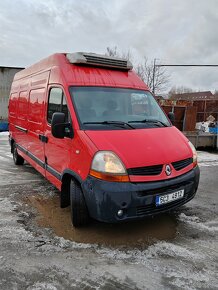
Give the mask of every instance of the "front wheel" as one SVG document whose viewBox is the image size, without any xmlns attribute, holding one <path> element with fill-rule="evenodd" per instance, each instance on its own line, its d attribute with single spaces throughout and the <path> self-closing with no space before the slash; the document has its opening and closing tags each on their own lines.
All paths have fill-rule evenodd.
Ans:
<svg viewBox="0 0 218 290">
<path fill-rule="evenodd" d="M 17 151 L 16 145 L 14 142 L 13 147 L 13 156 L 14 164 L 17 165 L 22 165 L 24 164 L 24 160 L 22 156 L 19 155 Z"/>
<path fill-rule="evenodd" d="M 72 223 L 74 227 L 80 227 L 88 224 L 90 218 L 89 217 L 88 209 L 87 208 L 83 194 L 82 190 L 79 184 L 73 180 L 71 180 L 70 189 L 70 197 L 71 213 L 71 217 Z"/>
</svg>

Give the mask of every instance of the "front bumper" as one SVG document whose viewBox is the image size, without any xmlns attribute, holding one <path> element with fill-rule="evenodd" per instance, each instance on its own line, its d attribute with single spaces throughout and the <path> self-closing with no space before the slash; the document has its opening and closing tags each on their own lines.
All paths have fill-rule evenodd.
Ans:
<svg viewBox="0 0 218 290">
<path fill-rule="evenodd" d="M 178 177 L 162 181 L 137 183 L 107 182 L 90 176 L 83 182 L 82 186 L 84 195 L 90 216 L 97 220 L 107 222 L 118 222 L 126 220 L 139 219 L 150 215 L 154 215 L 160 213 L 174 209 L 186 203 L 193 198 L 197 190 L 199 182 L 200 172 L 198 166 L 188 172 Z M 184 189 L 184 197 L 178 200 L 157 207 L 155 204 L 155 200 L 156 196 L 174 192 L 181 189 Z M 121 208 L 124 214 L 120 217 L 118 217 L 117 213 Z"/>
</svg>

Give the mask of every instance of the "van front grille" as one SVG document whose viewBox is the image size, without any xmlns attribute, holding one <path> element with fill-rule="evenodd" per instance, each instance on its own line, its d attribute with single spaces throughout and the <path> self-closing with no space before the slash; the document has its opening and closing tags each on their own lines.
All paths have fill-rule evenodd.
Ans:
<svg viewBox="0 0 218 290">
<path fill-rule="evenodd" d="M 159 195 L 171 193 L 171 192 L 180 190 L 185 188 L 186 192 L 187 192 L 191 191 L 194 185 L 193 181 L 188 181 L 190 182 L 185 181 L 187 182 L 183 182 L 177 183 L 173 185 L 165 187 L 158 188 L 153 190 L 142 191 L 138 191 L 137 194 L 140 198 L 141 197 L 157 194 Z"/>
<path fill-rule="evenodd" d="M 189 158 L 175 162 L 172 162 L 172 164 L 174 168 L 174 169 L 178 171 L 184 168 L 193 163 L 193 159 L 192 158 Z"/>
<path fill-rule="evenodd" d="M 146 176 L 146 175 L 150 176 L 154 175 L 158 175 L 162 172 L 163 166 L 164 165 L 155 165 L 153 166 L 139 167 L 128 169 L 127 170 L 128 174 L 131 175 L 137 175 Z"/>
</svg>

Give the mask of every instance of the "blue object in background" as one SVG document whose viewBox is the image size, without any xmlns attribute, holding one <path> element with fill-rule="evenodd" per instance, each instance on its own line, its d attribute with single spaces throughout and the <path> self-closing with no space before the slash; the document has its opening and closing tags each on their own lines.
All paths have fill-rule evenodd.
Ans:
<svg viewBox="0 0 218 290">
<path fill-rule="evenodd" d="M 214 134 L 218 134 L 218 127 L 209 127 L 209 132 Z"/>
<path fill-rule="evenodd" d="M 0 132 L 7 131 L 8 131 L 8 122 L 1 122 L 0 120 Z"/>
</svg>

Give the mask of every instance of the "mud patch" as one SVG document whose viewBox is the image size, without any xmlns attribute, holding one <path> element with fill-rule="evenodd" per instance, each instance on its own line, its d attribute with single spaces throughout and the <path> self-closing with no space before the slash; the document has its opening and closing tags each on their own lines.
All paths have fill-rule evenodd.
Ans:
<svg viewBox="0 0 218 290">
<path fill-rule="evenodd" d="M 177 224 L 175 216 L 171 214 L 165 214 L 141 221 L 137 221 L 118 224 L 109 224 L 92 221 L 89 226 L 78 229 L 74 228 L 71 223 L 70 211 L 70 207 L 63 209 L 59 208 L 59 196 L 57 195 L 50 197 L 46 197 L 39 195 L 32 196 L 24 197 L 26 203 L 37 209 L 38 215 L 36 219 L 38 225 L 41 227 L 51 228 L 56 235 L 75 242 L 84 243 L 95 244 L 114 247 L 117 246 L 144 248 L 158 240 L 170 240 L 175 238 Z"/>
</svg>

